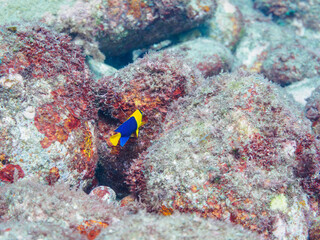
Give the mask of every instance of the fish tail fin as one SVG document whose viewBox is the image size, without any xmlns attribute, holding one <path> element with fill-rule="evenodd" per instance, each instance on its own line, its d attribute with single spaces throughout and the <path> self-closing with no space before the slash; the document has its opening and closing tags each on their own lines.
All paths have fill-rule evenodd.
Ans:
<svg viewBox="0 0 320 240">
<path fill-rule="evenodd" d="M 114 145 L 112 146 L 117 146 L 118 143 L 121 137 L 121 133 L 118 133 L 110 137 L 110 142 Z"/>
<path fill-rule="evenodd" d="M 130 136 L 126 137 L 121 137 L 120 140 L 120 146 L 123 147 L 128 140 L 129 140 Z"/>
</svg>

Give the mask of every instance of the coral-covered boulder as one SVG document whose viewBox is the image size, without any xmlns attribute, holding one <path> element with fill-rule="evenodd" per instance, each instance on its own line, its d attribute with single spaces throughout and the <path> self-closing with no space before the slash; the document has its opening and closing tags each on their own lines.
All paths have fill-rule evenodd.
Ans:
<svg viewBox="0 0 320 240">
<path fill-rule="evenodd" d="M 319 74 L 320 68 L 320 56 L 319 54 L 320 44 L 312 39 L 306 39 L 296 36 L 295 32 L 290 28 L 281 27 L 272 22 L 261 22 L 255 21 L 246 24 L 246 33 L 238 44 L 236 51 L 237 61 L 236 65 L 248 69 L 249 71 L 261 73 L 270 80 L 279 84 L 282 86 L 286 86 L 292 83 L 315 77 Z"/>
<path fill-rule="evenodd" d="M 77 42 L 83 45 L 87 53 L 97 58 L 103 57 L 97 50 L 99 45 L 100 50 L 107 56 L 117 56 L 122 55 L 134 49 L 141 48 L 160 41 L 173 35 L 197 26 L 212 15 L 215 9 L 215 1 L 209 0 L 192 1 L 186 0 L 159 0 L 139 1 L 141 0 L 126 1 L 122 0 L 118 1 L 112 0 L 104 1 L 100 0 L 94 1 L 89 1 L 79 0 L 72 6 L 63 8 L 56 17 L 46 17 L 46 22 L 52 24 L 59 30 L 69 32 L 76 36 Z"/>
<path fill-rule="evenodd" d="M 162 121 L 166 118 L 167 109 L 172 102 L 188 93 L 191 92 L 204 80 L 199 71 L 192 69 L 192 64 L 182 56 L 171 52 L 164 51 L 147 55 L 124 68 L 118 71 L 114 76 L 100 79 L 99 99 L 101 103 L 100 112 L 100 118 L 98 124 L 98 128 L 100 141 L 99 146 L 99 154 L 100 156 L 99 167 L 97 171 L 100 184 L 110 186 L 117 194 L 128 191 L 123 186 L 123 175 L 130 165 L 131 160 L 137 157 L 140 153 L 148 148 L 153 140 L 159 137 L 162 133 Z M 110 136 L 114 134 L 114 130 L 127 120 L 130 115 L 138 109 L 144 112 L 142 121 L 147 123 L 139 128 L 139 138 L 131 137 L 123 147 L 119 146 L 112 146 L 109 140 Z"/>
<path fill-rule="evenodd" d="M 138 239 L 142 240 L 155 239 L 183 239 L 187 238 L 202 239 L 212 239 L 213 235 L 215 240 L 241 240 L 246 239 L 251 240 L 262 240 L 263 237 L 249 232 L 239 226 L 235 226 L 230 223 L 227 224 L 220 221 L 209 219 L 203 219 L 190 214 L 175 214 L 171 216 L 161 216 L 154 214 L 149 214 L 143 211 L 141 211 L 136 214 L 126 217 L 123 221 L 108 228 L 102 231 L 96 240 L 111 239 Z"/>
<path fill-rule="evenodd" d="M 1 158 L 0 171 L 0 181 L 12 182 L 14 177 L 14 171 L 9 171 L 10 166 L 14 166 L 17 171 L 16 177 L 29 176 L 34 175 L 51 185 L 58 181 L 63 181 L 75 185 L 84 184 L 94 177 L 94 171 L 97 160 L 97 153 L 95 145 L 95 139 L 94 122 L 97 112 L 93 104 L 92 85 L 93 81 L 85 63 L 85 59 L 79 48 L 70 42 L 71 38 L 66 35 L 56 33 L 43 25 L 23 24 L 0 26 L 0 105 L 1 109 L 0 118 L 0 154 Z M 3 171 L 7 171 L 7 176 L 3 177 Z"/>
<path fill-rule="evenodd" d="M 306 239 L 308 224 L 306 216 L 309 210 L 307 196 L 300 185 L 300 179 L 310 183 L 312 177 L 318 177 L 319 165 L 319 151 L 317 150 L 315 138 L 311 135 L 310 124 L 302 115 L 294 103 L 283 91 L 260 76 L 239 71 L 232 74 L 224 74 L 207 82 L 192 94 L 176 100 L 168 111 L 161 138 L 153 142 L 151 146 L 135 160 L 128 172 L 127 180 L 133 193 L 153 211 L 163 212 L 163 210 L 196 213 L 202 216 L 235 223 L 265 235 L 269 239 L 280 238 L 297 239 Z"/>
<path fill-rule="evenodd" d="M 266 15 L 270 15 L 271 13 L 274 17 L 281 18 L 288 18 L 294 16 L 295 13 L 300 10 L 298 5 L 299 1 L 295 0 L 282 0 L 278 1 L 266 0 L 256 0 L 254 3 L 254 7 L 258 9 L 264 13 Z"/>
<path fill-rule="evenodd" d="M 246 18 L 245 33 L 238 44 L 235 53 L 238 61 L 236 66 L 241 66 L 253 72 L 261 72 L 262 61 L 265 59 L 266 51 L 271 44 L 276 45 L 280 43 L 285 43 L 288 38 L 292 38 L 294 36 L 294 32 L 290 29 L 278 26 L 278 25 L 265 19 L 262 19 L 265 21 L 257 21 L 251 20 L 256 18 L 264 18 L 255 12 L 256 15 L 252 16 L 252 13 L 248 16 L 245 15 Z"/>
<path fill-rule="evenodd" d="M 228 0 L 217 0 L 217 7 L 214 16 L 207 21 L 206 34 L 211 38 L 219 42 L 227 47 L 232 50 L 235 50 L 236 46 L 238 43 L 244 32 L 245 27 L 244 26 L 244 20 L 241 12 L 239 8 Z"/>
<path fill-rule="evenodd" d="M 293 0 L 281 0 L 277 1 L 269 0 L 255 0 L 254 3 L 254 7 L 260 10 L 266 15 L 272 15 L 275 21 L 283 24 L 283 21 L 293 23 L 298 21 L 304 25 L 304 27 L 310 28 L 319 31 L 320 29 L 319 21 L 320 21 L 320 0 L 309 0 L 305 1 Z"/>
<path fill-rule="evenodd" d="M 302 41 L 298 39 L 294 41 L 289 41 L 287 40 L 277 44 L 272 44 L 266 49 L 263 57 L 261 69 L 261 73 L 265 75 L 268 79 L 280 84 L 282 86 L 288 85 L 289 83 L 300 81 L 306 78 L 311 78 L 316 76 L 320 74 L 320 48 L 311 41 Z"/>
<path fill-rule="evenodd" d="M 44 185 L 38 182 L 37 179 L 24 179 L 17 182 L 0 188 L 0 239 L 15 239 L 23 237 L 23 239 L 37 239 L 41 236 L 45 236 L 46 239 L 95 239 L 100 233 L 104 229 L 110 225 L 115 224 L 121 219 L 125 217 L 125 209 L 92 198 L 81 190 L 70 189 L 69 185 L 64 183 L 58 183 L 53 186 Z M 15 227 L 20 225 L 20 228 Z"/>
<path fill-rule="evenodd" d="M 209 39 L 202 38 L 198 38 L 192 41 L 188 41 L 170 48 L 170 50 L 174 52 L 179 54 L 193 64 L 192 68 L 197 69 L 202 73 L 204 77 L 209 77 L 217 75 L 221 72 L 227 72 L 232 68 L 233 58 L 230 50 L 220 43 L 216 41 Z"/>
<path fill-rule="evenodd" d="M 317 87 L 312 93 L 310 97 L 306 99 L 305 112 L 306 116 L 312 123 L 312 128 L 316 135 L 318 136 L 320 133 L 320 124 L 319 126 L 320 120 L 320 87 Z"/>
</svg>

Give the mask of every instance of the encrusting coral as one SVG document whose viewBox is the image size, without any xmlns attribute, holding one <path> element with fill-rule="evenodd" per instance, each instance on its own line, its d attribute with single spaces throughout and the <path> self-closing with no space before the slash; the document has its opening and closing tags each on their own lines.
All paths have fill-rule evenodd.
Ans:
<svg viewBox="0 0 320 240">
<path fill-rule="evenodd" d="M 79 233 L 88 239 L 93 239 L 105 228 L 111 224 L 118 221 L 125 216 L 125 210 L 114 205 L 106 203 L 88 195 L 81 190 L 71 189 L 66 183 L 57 183 L 53 186 L 44 185 L 34 178 L 29 180 L 25 179 L 0 188 L 0 238 L 8 236 L 4 239 L 11 239 L 17 237 L 21 234 L 25 239 L 33 239 L 42 235 L 47 236 L 47 239 L 56 239 L 69 234 L 68 239 L 79 239 Z M 23 222 L 26 227 L 17 229 L 16 227 Z M 57 227 L 56 231 L 51 227 Z"/>
<path fill-rule="evenodd" d="M 97 98 L 100 103 L 100 117 L 98 122 L 99 142 L 99 153 L 100 157 L 97 177 L 102 184 L 109 186 L 115 190 L 119 194 L 128 192 L 123 182 L 123 175 L 130 165 L 131 161 L 150 146 L 152 141 L 160 136 L 162 132 L 162 122 L 165 118 L 167 113 L 167 109 L 172 102 L 188 93 L 193 91 L 205 79 L 197 69 L 192 69 L 192 64 L 181 55 L 167 51 L 161 51 L 148 54 L 122 69 L 112 76 L 103 78 L 99 80 L 99 89 Z M 129 116 L 138 109 L 143 112 L 142 121 L 147 123 L 139 128 L 139 138 L 131 137 L 124 147 L 119 146 L 113 146 L 108 139 L 114 134 L 114 130 L 127 120 Z"/>
<path fill-rule="evenodd" d="M 128 173 L 127 179 L 133 193 L 146 204 L 150 211 L 164 212 L 173 211 L 197 213 L 201 216 L 228 221 L 241 225 L 248 229 L 264 234 L 269 239 L 280 239 L 285 236 L 291 238 L 306 239 L 308 226 L 307 217 L 309 209 L 307 196 L 299 184 L 299 178 L 305 189 L 314 189 L 317 183 L 319 168 L 319 153 L 316 140 L 312 135 L 308 121 L 301 114 L 289 97 L 280 89 L 258 75 L 238 71 L 231 74 L 223 74 L 209 80 L 193 93 L 177 100 L 168 111 L 162 137 L 156 141 L 134 161 Z"/>
<path fill-rule="evenodd" d="M 140 239 L 169 239 L 184 236 L 194 236 L 195 240 L 199 236 L 208 237 L 215 234 L 217 239 L 225 240 L 230 239 L 260 239 L 258 235 L 250 233 L 239 226 L 224 223 L 217 221 L 202 219 L 193 215 L 185 215 L 175 214 L 171 216 L 165 216 L 147 213 L 142 209 L 142 205 L 137 208 L 138 204 L 133 204 L 137 207 L 121 207 L 116 204 L 107 204 L 106 202 L 86 194 L 81 190 L 69 189 L 69 186 L 63 183 L 58 183 L 53 186 L 46 186 L 40 183 L 35 179 L 28 180 L 24 179 L 0 188 L 0 238 L 5 240 L 18 239 L 22 237 L 27 240 L 38 239 L 42 237 L 49 240 L 58 239 L 81 239 L 85 240 L 104 239 L 132 239 L 136 237 Z"/>
<path fill-rule="evenodd" d="M 123 0 L 101 0 L 89 1 L 79 0 L 70 7 L 64 7 L 56 16 L 45 16 L 45 22 L 62 31 L 67 31 L 73 34 L 76 42 L 84 47 L 86 54 L 91 55 L 97 59 L 104 59 L 104 55 L 108 56 L 116 56 L 123 55 L 135 49 L 145 47 L 174 35 L 198 26 L 211 16 L 215 10 L 216 4 L 214 0 L 150 0 L 146 1 L 136 0 L 129 1 Z"/>
<path fill-rule="evenodd" d="M 0 131 L 0 154 L 7 161 L 0 161 L 4 165 L 0 177 L 11 166 L 15 165 L 19 172 L 23 171 L 26 176 L 36 175 L 49 184 L 53 184 L 57 181 L 64 181 L 74 185 L 85 187 L 94 177 L 94 172 L 98 158 L 95 143 L 94 121 L 97 117 L 97 110 L 94 104 L 94 98 L 92 90 L 94 81 L 85 62 L 85 58 L 80 49 L 72 43 L 69 36 L 57 33 L 44 25 L 31 23 L 0 26 L 0 100 L 1 108 Z"/>
</svg>

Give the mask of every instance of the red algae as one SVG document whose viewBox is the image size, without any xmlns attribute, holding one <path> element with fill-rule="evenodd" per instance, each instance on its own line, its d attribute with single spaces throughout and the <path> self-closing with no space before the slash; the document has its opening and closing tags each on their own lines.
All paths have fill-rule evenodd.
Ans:
<svg viewBox="0 0 320 240">
<path fill-rule="evenodd" d="M 100 118 L 98 124 L 100 137 L 100 165 L 102 174 L 98 176 L 104 185 L 112 187 L 117 193 L 120 192 L 128 193 L 127 187 L 124 183 L 123 176 L 128 169 L 132 160 L 149 147 L 154 140 L 158 138 L 162 128 L 162 124 L 167 114 L 167 110 L 171 103 L 184 96 L 189 92 L 193 91 L 204 79 L 198 71 L 195 71 L 189 67 L 188 62 L 177 54 L 167 51 L 148 55 L 132 64 L 118 71 L 117 75 L 113 77 L 108 77 L 100 80 L 101 84 L 99 92 L 100 106 L 105 115 Z M 139 138 L 132 137 L 124 147 L 117 146 L 113 147 L 109 142 L 110 136 L 114 134 L 113 130 L 126 120 L 137 109 L 143 111 L 143 117 L 142 121 L 146 123 L 139 130 Z"/>
<path fill-rule="evenodd" d="M 8 164 L 1 167 L 0 168 L 0 181 L 11 183 L 12 183 L 18 179 L 21 178 L 23 178 L 25 175 L 22 169 L 19 165 L 12 164 Z"/>
<path fill-rule="evenodd" d="M 127 173 L 127 181 L 133 194 L 145 204 L 150 211 L 167 214 L 163 207 L 183 213 L 195 213 L 204 218 L 211 218 L 240 225 L 249 230 L 257 232 L 269 239 L 283 238 L 283 228 L 286 236 L 295 237 L 307 236 L 308 198 L 301 185 L 314 183 L 315 171 L 308 168 L 319 169 L 319 160 L 314 139 L 306 121 L 292 103 L 283 103 L 283 93 L 260 76 L 239 71 L 232 74 L 222 74 L 205 86 L 200 87 L 193 93 L 177 100 L 168 110 L 162 136 L 134 161 Z M 284 218 L 291 220 L 283 225 Z"/>
<path fill-rule="evenodd" d="M 93 220 L 87 220 L 82 224 L 77 227 L 77 229 L 80 233 L 81 234 L 87 237 L 88 240 L 93 240 L 97 238 L 101 231 L 103 229 L 109 226 L 107 223 Z"/>
<path fill-rule="evenodd" d="M 5 26 L 1 26 L 0 36 L 1 40 L 0 49 L 3 54 L 0 66 L 1 92 L 0 101 L 2 102 L 8 99 L 21 99 L 21 101 L 12 101 L 6 105 L 5 111 L 8 117 L 13 120 L 6 123 L 1 130 L 0 137 L 3 143 L 0 147 L 0 151 L 12 157 L 12 164 L 19 163 L 27 176 L 35 175 L 51 185 L 58 181 L 67 181 L 74 185 L 89 183 L 93 178 L 97 160 L 94 131 L 94 122 L 97 117 L 97 109 L 94 102 L 95 98 L 93 93 L 94 83 L 80 48 L 73 44 L 70 37 L 65 34 L 60 34 L 43 25 L 28 23 L 30 24 L 16 24 L 16 31 L 11 31 Z M 51 175 L 50 170 L 59 165 L 59 177 Z M 24 157 L 24 162 L 20 163 L 18 157 L 21 153 Z M 21 136 L 16 134 L 22 131 Z M 22 130 L 18 126 L 24 126 Z"/>
</svg>

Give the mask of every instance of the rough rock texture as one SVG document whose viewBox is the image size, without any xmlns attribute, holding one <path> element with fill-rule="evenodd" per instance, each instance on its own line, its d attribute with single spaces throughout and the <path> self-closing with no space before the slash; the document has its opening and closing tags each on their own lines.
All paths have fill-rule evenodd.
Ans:
<svg viewBox="0 0 320 240">
<path fill-rule="evenodd" d="M 293 0 L 281 0 L 277 1 L 269 0 L 254 0 L 254 7 L 262 11 L 266 15 L 272 15 L 275 21 L 282 23 L 284 19 L 286 22 L 301 21 L 305 27 L 313 29 L 319 31 L 320 27 L 319 23 L 320 21 L 320 0 L 309 0 L 305 1 Z"/>
<path fill-rule="evenodd" d="M 136 0 L 100 0 L 90 1 L 78 0 L 72 7 L 62 9 L 57 17 L 47 17 L 46 22 L 54 25 L 59 30 L 68 32 L 75 36 L 79 44 L 83 44 L 87 52 L 95 58 L 103 58 L 102 54 L 98 51 L 96 41 L 99 43 L 100 50 L 107 56 L 117 56 L 122 55 L 134 49 L 144 47 L 162 40 L 173 35 L 197 26 L 205 20 L 210 17 L 215 9 L 215 1 L 207 0 L 193 1 L 185 0 L 173 0 L 167 1 L 163 0 L 159 1 L 151 0 L 146 1 Z"/>
<path fill-rule="evenodd" d="M 318 76 L 311 78 L 307 78 L 301 81 L 294 83 L 291 84 L 285 87 L 285 89 L 288 93 L 292 95 L 296 102 L 302 106 L 305 106 L 306 104 L 306 99 L 310 97 L 313 91 L 319 86 L 320 86 L 320 76 Z"/>
<path fill-rule="evenodd" d="M 267 19 L 258 15 L 254 18 L 250 20 L 247 20 L 248 16 L 246 16 L 246 23 L 245 27 L 246 31 L 238 45 L 235 53 L 237 60 L 234 68 L 243 67 L 253 72 L 262 73 L 270 80 L 280 84 L 281 86 L 285 86 L 295 82 L 314 77 L 319 74 L 320 56 L 319 43 L 313 39 L 306 39 L 296 35 L 292 28 L 281 27 Z"/>
<path fill-rule="evenodd" d="M 256 17 L 247 21 L 245 26 L 246 30 L 244 35 L 240 41 L 235 52 L 238 61 L 235 67 L 243 67 L 253 72 L 260 72 L 261 70 L 262 62 L 264 59 L 267 50 L 272 44 L 275 45 L 286 42 L 286 39 L 291 39 L 294 32 L 287 28 L 281 27 L 267 19 L 263 19 L 263 21 L 257 21 L 255 18 L 258 18 L 262 16 L 257 16 L 253 15 Z"/>
<path fill-rule="evenodd" d="M 194 69 L 198 69 L 202 73 L 204 77 L 209 77 L 217 75 L 221 72 L 227 72 L 231 70 L 233 59 L 232 55 L 229 49 L 224 46 L 218 42 L 210 39 L 201 38 L 197 38 L 197 39 L 173 46 L 175 47 L 168 48 L 170 49 L 170 51 L 180 54 L 184 58 L 190 62 L 194 66 L 190 66 Z"/>
<path fill-rule="evenodd" d="M 55 33 L 45 26 L 29 24 L 17 24 L 14 28 L 10 25 L 0 26 L 0 141 L 1 169 L 8 164 L 19 165 L 26 176 L 36 175 L 49 184 L 59 181 L 67 182 L 73 185 L 84 185 L 94 177 L 94 171 L 98 157 L 95 145 L 94 119 L 98 113 L 93 104 L 94 100 L 92 89 L 92 80 L 80 49 L 70 42 L 71 38 L 65 35 Z M 11 176 L 5 177 L 13 179 L 13 171 Z M 0 173 L 0 182 L 3 180 Z"/>
<path fill-rule="evenodd" d="M 243 35 L 245 30 L 243 17 L 241 12 L 239 8 L 233 4 L 228 0 L 217 0 L 217 7 L 214 16 L 207 21 L 207 29 L 205 33 L 211 38 L 219 42 L 227 47 L 232 50 L 235 50 L 236 46 Z"/>
<path fill-rule="evenodd" d="M 137 239 L 141 240 L 156 239 L 212 239 L 213 235 L 215 240 L 256 240 L 263 239 L 262 237 L 249 232 L 238 226 L 235 226 L 229 223 L 228 224 L 210 219 L 206 220 L 189 214 L 175 214 L 171 216 L 161 216 L 152 214 L 148 214 L 142 211 L 138 213 L 128 217 L 123 220 L 123 224 L 115 225 L 111 226 L 103 231 L 96 240 L 109 239 Z"/>
<path fill-rule="evenodd" d="M 133 192 L 153 211 L 164 211 L 195 212 L 202 216 L 232 222 L 263 234 L 269 239 L 306 239 L 308 226 L 307 215 L 309 210 L 307 197 L 299 185 L 299 178 L 315 192 L 317 184 L 313 178 L 318 178 L 319 164 L 319 152 L 316 146 L 317 141 L 311 134 L 309 122 L 305 119 L 289 97 L 280 89 L 258 75 L 252 75 L 242 72 L 236 72 L 232 74 L 224 74 L 206 83 L 191 96 L 187 96 L 174 102 L 167 115 L 162 137 L 137 158 L 129 171 L 127 179 Z"/>
<path fill-rule="evenodd" d="M 263 74 L 270 80 L 280 84 L 282 86 L 289 85 L 290 83 L 300 81 L 306 78 L 310 78 L 318 76 L 320 73 L 320 48 L 317 49 L 318 46 L 311 41 L 302 41 L 298 39 L 290 41 L 286 40 L 280 43 L 272 44 L 262 53 L 263 57 L 261 69 L 261 73 Z"/>
<path fill-rule="evenodd" d="M 170 103 L 192 91 L 204 80 L 199 71 L 191 69 L 192 64 L 181 56 L 168 52 L 164 51 L 157 53 L 149 54 L 120 70 L 113 76 L 101 79 L 100 83 L 99 98 L 101 103 L 100 116 L 98 127 L 100 142 L 99 141 L 100 169 L 97 170 L 99 180 L 102 185 L 106 185 L 112 188 L 119 194 L 127 191 L 123 183 L 123 175 L 130 165 L 131 160 L 137 157 L 140 153 L 148 148 L 153 140 L 159 137 L 162 131 L 162 122 L 165 118 Z M 124 147 L 119 146 L 113 147 L 109 141 L 109 137 L 114 134 L 114 130 L 121 124 L 137 109 L 143 111 L 143 121 L 147 123 L 141 127 L 139 131 L 139 138 L 131 137 Z"/>
<path fill-rule="evenodd" d="M 305 106 L 305 112 L 306 116 L 312 123 L 312 128 L 316 135 L 319 136 L 320 132 L 320 124 L 319 126 L 320 120 L 320 87 L 317 87 L 312 93 L 310 97 L 306 99 L 307 102 Z"/>
<path fill-rule="evenodd" d="M 274 16 L 280 18 L 288 18 L 293 16 L 296 12 L 300 10 L 298 5 L 299 1 L 295 0 L 282 0 L 278 1 L 266 0 L 258 0 L 254 1 L 254 7 L 260 10 L 266 15 L 272 14 Z"/>
<path fill-rule="evenodd" d="M 1 1 L 0 18 L 0 25 L 14 22 L 14 23 L 18 22 L 29 21 L 38 21 L 48 14 L 49 12 L 52 14 L 56 14 L 62 6 L 66 7 L 71 5 L 77 0 L 48 0 L 44 1 L 40 0 L 17 0 L 13 1 Z"/>
<path fill-rule="evenodd" d="M 67 227 L 62 226 L 61 224 L 57 224 L 44 221 L 38 222 L 14 221 L 10 221 L 3 223 L 0 222 L 0 238 L 3 240 L 8 240 L 19 239 L 28 240 L 41 239 L 52 240 L 57 239 L 80 240 L 89 240 L 85 235 L 81 235 L 80 232 L 74 230 Z"/>
<path fill-rule="evenodd" d="M 309 236 L 310 240 L 319 240 L 320 238 L 320 221 L 319 217 L 318 217 L 313 220 L 309 230 Z"/>
<path fill-rule="evenodd" d="M 116 223 L 125 216 L 125 211 L 114 205 L 110 205 L 89 196 L 80 190 L 70 190 L 69 186 L 63 183 L 58 183 L 53 186 L 46 186 L 39 183 L 35 178 L 30 180 L 22 180 L 13 184 L 9 184 L 0 188 L 0 239 L 16 239 L 19 235 L 26 239 L 33 239 L 45 236 L 49 239 L 57 239 L 67 235 L 69 239 L 79 239 L 79 233 L 87 239 L 94 239 L 93 236 L 97 236 L 102 230 L 111 224 Z M 23 223 L 23 227 L 19 228 L 17 227 Z"/>
<path fill-rule="evenodd" d="M 131 239 L 135 238 L 144 239 L 181 239 L 181 236 L 192 237 L 191 239 L 197 239 L 201 236 L 206 238 L 214 234 L 217 239 L 260 239 L 258 235 L 249 232 L 238 226 L 217 221 L 202 219 L 196 216 L 175 214 L 171 216 L 164 216 L 146 213 L 142 208 L 134 214 L 126 208 L 121 208 L 115 204 L 109 204 L 87 195 L 80 190 L 70 190 L 67 185 L 58 183 L 54 186 L 44 186 L 33 179 L 32 181 L 28 180 L 23 180 L 0 188 L 0 238 L 5 240 L 20 239 L 25 239 L 30 240 L 43 238 L 48 240 L 61 239 L 87 239 L 91 240 L 96 239 Z"/>
</svg>

